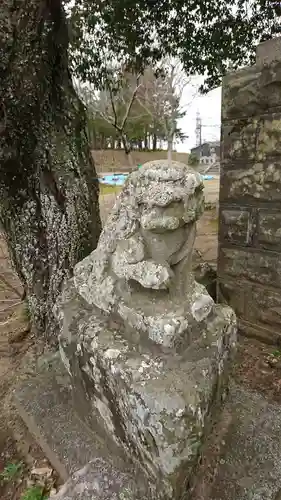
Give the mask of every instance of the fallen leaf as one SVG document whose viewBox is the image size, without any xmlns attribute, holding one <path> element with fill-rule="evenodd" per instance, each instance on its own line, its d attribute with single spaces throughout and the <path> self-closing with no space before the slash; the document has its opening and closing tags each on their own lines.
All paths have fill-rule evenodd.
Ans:
<svg viewBox="0 0 281 500">
<path fill-rule="evenodd" d="M 31 470 L 31 474 L 33 475 L 40 476 L 44 476 L 48 478 L 49 477 L 52 475 L 53 469 L 52 469 L 49 467 L 37 467 L 39 468 L 34 468 Z"/>
</svg>

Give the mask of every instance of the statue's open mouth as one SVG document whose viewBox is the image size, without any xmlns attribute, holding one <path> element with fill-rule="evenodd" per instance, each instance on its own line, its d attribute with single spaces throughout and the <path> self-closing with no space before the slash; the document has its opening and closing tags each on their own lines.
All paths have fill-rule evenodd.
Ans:
<svg viewBox="0 0 281 500">
<path fill-rule="evenodd" d="M 169 216 L 165 216 L 159 217 L 159 215 L 156 219 L 156 217 L 142 217 L 141 220 L 141 226 L 144 230 L 153 232 L 160 233 L 168 231 L 173 231 L 177 229 L 180 225 L 180 219 L 177 217 Z"/>
</svg>

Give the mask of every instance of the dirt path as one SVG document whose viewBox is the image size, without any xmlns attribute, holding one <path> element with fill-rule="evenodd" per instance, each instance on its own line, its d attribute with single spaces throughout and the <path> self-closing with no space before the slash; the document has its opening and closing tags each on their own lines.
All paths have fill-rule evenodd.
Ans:
<svg viewBox="0 0 281 500">
<path fill-rule="evenodd" d="M 7 500 L 17 500 L 21 499 L 36 500 L 42 500 L 45 491 L 50 491 L 57 482 L 57 475 L 53 472 L 41 451 L 22 423 L 15 410 L 12 397 L 15 386 L 33 371 L 37 356 L 44 351 L 44 345 L 37 341 L 36 344 L 30 332 L 28 316 L 25 305 L 21 302 L 22 290 L 18 280 L 10 265 L 4 240 L 0 236 L 0 398 L 1 402 L 0 409 L 0 499 Z"/>
</svg>

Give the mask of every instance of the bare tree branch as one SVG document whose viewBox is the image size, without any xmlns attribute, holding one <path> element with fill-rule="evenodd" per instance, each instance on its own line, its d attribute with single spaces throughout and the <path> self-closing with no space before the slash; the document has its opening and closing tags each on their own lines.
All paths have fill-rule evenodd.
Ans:
<svg viewBox="0 0 281 500">
<path fill-rule="evenodd" d="M 163 129 L 168 145 L 168 158 L 170 158 L 174 139 L 177 129 L 177 121 L 186 114 L 188 105 L 182 105 L 183 94 L 186 87 L 191 84 L 191 79 L 185 75 L 179 62 L 170 58 L 165 58 L 160 65 L 160 76 L 156 77 L 151 71 L 150 78 L 150 87 L 144 96 L 140 95 L 137 96 L 137 102 L 159 126 Z M 199 92 L 197 91 L 193 98 Z"/>
<path fill-rule="evenodd" d="M 129 103 L 127 107 L 127 109 L 123 118 L 121 127 L 123 131 L 124 128 L 130 112 L 134 101 L 136 97 L 138 91 L 141 87 L 141 84 L 139 83 L 140 75 L 141 74 L 137 75 L 137 80 L 136 78 L 137 83 L 135 88 L 133 92 Z"/>
<path fill-rule="evenodd" d="M 118 130 L 118 118 L 115 106 L 114 100 L 113 91 L 111 83 L 108 78 L 108 72 L 106 69 L 106 76 L 107 74 L 106 81 L 106 88 L 109 93 L 110 97 L 111 105 L 114 117 L 114 121 L 112 122 L 108 122 L 111 123 L 114 127 L 114 128 Z"/>
<path fill-rule="evenodd" d="M 137 74 L 135 77 L 129 73 L 123 72 L 120 68 L 121 82 L 113 70 L 112 75 L 111 75 L 109 70 L 105 70 L 105 87 L 104 91 L 100 91 L 98 96 L 93 94 L 87 105 L 88 109 L 94 110 L 95 115 L 100 117 L 111 126 L 115 129 L 123 144 L 127 158 L 131 168 L 134 164 L 130 155 L 131 151 L 131 145 L 125 132 L 126 125 L 131 113 L 133 104 L 141 86 L 140 80 L 141 74 Z M 132 76 L 137 79 L 136 80 L 134 85 L 132 81 Z"/>
</svg>

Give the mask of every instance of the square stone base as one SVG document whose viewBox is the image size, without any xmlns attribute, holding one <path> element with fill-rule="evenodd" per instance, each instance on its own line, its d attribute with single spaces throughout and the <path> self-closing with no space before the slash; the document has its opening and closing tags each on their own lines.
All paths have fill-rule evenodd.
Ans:
<svg viewBox="0 0 281 500">
<path fill-rule="evenodd" d="M 86 307 L 81 315 L 82 300 L 74 296 L 64 304 L 64 325 L 60 339 L 62 357 L 71 375 L 76 411 L 92 430 L 101 434 L 123 450 L 152 477 L 163 479 L 163 488 L 167 486 L 172 498 L 178 498 L 188 482 L 200 455 L 201 446 L 209 430 L 212 419 L 227 388 L 228 371 L 236 340 L 236 320 L 231 308 L 217 305 L 200 339 L 192 344 L 181 355 L 170 349 L 164 349 L 157 345 L 137 345 L 129 342 L 120 331 L 108 328 L 95 314 Z M 79 317 L 72 313 L 79 300 Z"/>
</svg>

